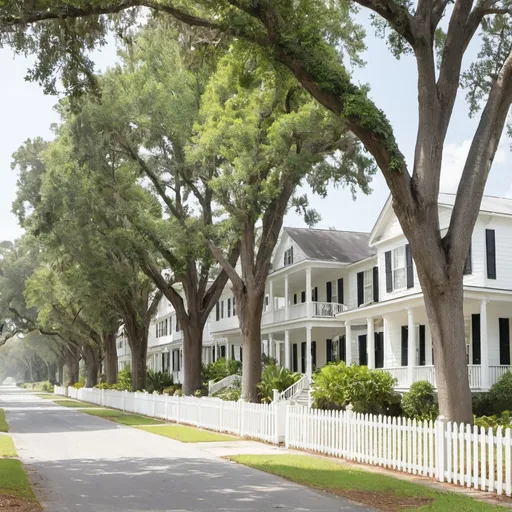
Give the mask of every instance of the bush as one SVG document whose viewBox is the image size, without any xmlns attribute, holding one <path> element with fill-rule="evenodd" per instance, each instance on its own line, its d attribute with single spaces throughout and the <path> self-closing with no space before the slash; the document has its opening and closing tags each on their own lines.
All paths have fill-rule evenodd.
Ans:
<svg viewBox="0 0 512 512">
<path fill-rule="evenodd" d="M 486 430 L 491 427 L 496 434 L 497 427 L 500 426 L 504 429 L 508 428 L 512 429 L 512 420 L 510 411 L 503 411 L 502 415 L 495 415 L 476 417 L 474 419 L 474 424 L 479 427 L 484 427 Z"/>
<path fill-rule="evenodd" d="M 507 372 L 499 379 L 497 383 L 492 386 L 488 394 L 489 406 L 489 410 L 486 412 L 490 412 L 493 414 L 500 414 L 504 411 L 512 410 L 512 372 Z"/>
<path fill-rule="evenodd" d="M 102 382 L 93 387 L 96 389 L 105 390 L 111 390 L 115 389 L 115 383 L 114 385 L 110 384 L 107 384 L 106 382 Z"/>
<path fill-rule="evenodd" d="M 181 388 L 180 388 L 175 391 L 173 396 L 181 397 L 183 396 L 183 392 Z"/>
<path fill-rule="evenodd" d="M 273 364 L 265 367 L 262 373 L 262 379 L 258 386 L 261 401 L 265 403 L 270 403 L 273 399 L 273 390 L 275 389 L 280 392 L 281 392 L 287 389 L 302 378 L 300 374 L 294 373 L 283 367 L 279 367 Z"/>
<path fill-rule="evenodd" d="M 81 380 L 80 380 L 74 384 L 73 384 L 72 388 L 73 387 L 76 389 L 80 389 L 84 387 L 85 385 L 85 381 Z"/>
<path fill-rule="evenodd" d="M 428 381 L 417 381 L 412 384 L 408 392 L 403 395 L 401 402 L 402 409 L 406 416 L 420 420 L 435 420 L 438 415 L 438 407 L 434 400 L 434 387 Z"/>
<path fill-rule="evenodd" d="M 351 403 L 354 412 L 376 414 L 391 414 L 396 410 L 397 402 L 397 394 L 394 390 L 396 380 L 387 372 L 379 370 L 371 370 L 365 366 L 348 366 L 342 361 L 338 363 L 331 363 L 325 366 L 313 376 L 312 394 L 315 408 L 343 410 Z"/>
<path fill-rule="evenodd" d="M 123 369 L 118 372 L 117 384 L 113 385 L 113 389 L 120 391 L 132 391 L 131 373 L 131 369 L 129 365 L 126 365 Z"/>
<path fill-rule="evenodd" d="M 164 389 L 168 388 L 173 385 L 173 376 L 166 372 L 156 372 L 150 369 L 147 372 L 147 376 L 146 389 L 149 393 L 153 393 L 155 391 L 161 394 Z"/>
<path fill-rule="evenodd" d="M 491 401 L 489 397 L 489 393 L 478 393 L 472 396 L 472 406 L 473 414 L 477 416 L 489 416 L 493 414 L 493 407 Z"/>
<path fill-rule="evenodd" d="M 182 386 L 181 384 L 174 384 L 164 389 L 163 392 L 164 394 L 168 394 L 170 396 L 174 396 L 174 395 L 177 390 L 181 390 Z"/>
<path fill-rule="evenodd" d="M 53 393 L 54 391 L 54 385 L 49 381 L 44 381 L 41 387 L 43 392 Z"/>
<path fill-rule="evenodd" d="M 217 393 L 214 396 L 221 399 L 221 400 L 228 401 L 239 401 L 241 397 L 241 387 L 231 387 L 229 388 L 225 388 L 221 390 Z"/>
<path fill-rule="evenodd" d="M 203 375 L 203 381 L 207 383 L 210 381 L 218 381 L 230 375 L 241 373 L 241 362 L 232 359 L 227 361 L 225 358 L 221 358 L 216 361 L 206 366 L 203 365 L 202 373 Z"/>
</svg>

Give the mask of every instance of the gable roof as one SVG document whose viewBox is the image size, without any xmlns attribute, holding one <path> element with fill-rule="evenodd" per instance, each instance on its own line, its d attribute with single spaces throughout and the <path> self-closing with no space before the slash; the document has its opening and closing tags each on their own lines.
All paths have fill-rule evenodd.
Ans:
<svg viewBox="0 0 512 512">
<path fill-rule="evenodd" d="M 495 213 L 495 214 L 512 216 L 512 198 L 483 195 L 479 211 L 486 213 Z M 369 243 L 371 246 L 380 240 L 376 236 L 380 231 L 381 226 L 385 223 L 394 212 L 392 208 L 392 197 L 390 195 L 382 209 L 369 237 Z M 454 204 L 455 204 L 456 194 L 452 193 L 440 193 L 438 197 L 438 205 L 444 207 L 453 208 Z"/>
<path fill-rule="evenodd" d="M 362 260 L 374 255 L 375 251 L 368 245 L 370 233 L 331 230 L 304 228 L 289 228 L 285 227 L 284 231 L 294 240 L 304 253 L 308 259 L 324 261 L 332 261 L 344 263 L 351 263 Z"/>
</svg>

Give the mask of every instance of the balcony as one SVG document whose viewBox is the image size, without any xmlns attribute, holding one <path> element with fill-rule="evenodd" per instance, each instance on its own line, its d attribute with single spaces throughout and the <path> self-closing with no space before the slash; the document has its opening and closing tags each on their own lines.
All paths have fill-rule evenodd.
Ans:
<svg viewBox="0 0 512 512">
<path fill-rule="evenodd" d="M 347 310 L 347 307 L 343 304 L 327 302 L 311 302 L 311 315 L 308 317 L 308 303 L 301 303 L 288 306 L 288 308 L 284 307 L 278 308 L 273 311 L 266 310 L 262 316 L 262 325 L 265 326 L 273 324 L 278 324 L 283 322 L 307 318 L 325 318 L 323 319 L 335 318 L 337 314 Z"/>
</svg>

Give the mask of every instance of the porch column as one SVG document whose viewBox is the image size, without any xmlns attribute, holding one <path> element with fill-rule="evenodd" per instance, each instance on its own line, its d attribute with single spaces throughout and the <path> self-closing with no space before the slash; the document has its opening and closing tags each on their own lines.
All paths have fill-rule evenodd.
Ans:
<svg viewBox="0 0 512 512">
<path fill-rule="evenodd" d="M 270 317 L 270 320 L 272 323 L 273 319 L 274 302 L 273 287 L 273 282 L 271 279 L 269 282 L 269 309 L 268 309 Z"/>
<path fill-rule="evenodd" d="M 276 350 L 275 354 L 278 366 L 284 366 L 282 365 L 281 356 L 281 341 L 276 341 L 275 344 L 275 350 Z"/>
<path fill-rule="evenodd" d="M 229 340 L 230 339 L 226 338 L 226 362 L 230 360 L 231 355 L 230 350 L 230 345 Z"/>
<path fill-rule="evenodd" d="M 481 361 L 481 375 L 482 387 L 485 391 L 489 389 L 489 364 L 488 339 L 487 316 L 487 300 L 482 300 L 480 310 L 480 325 Z"/>
<path fill-rule="evenodd" d="M 374 322 L 373 318 L 368 318 L 367 321 L 367 360 L 368 368 L 375 369 L 375 341 L 374 326 Z"/>
<path fill-rule="evenodd" d="M 309 324 L 306 328 L 306 374 L 310 379 L 312 375 L 312 351 L 311 334 L 312 328 Z"/>
<path fill-rule="evenodd" d="M 270 334 L 268 336 L 268 354 L 269 358 L 273 358 L 274 357 L 273 336 L 274 335 Z"/>
<path fill-rule="evenodd" d="M 285 320 L 289 320 L 289 290 L 288 275 L 286 275 L 285 278 Z"/>
<path fill-rule="evenodd" d="M 218 342 L 216 337 L 215 342 L 215 349 L 214 360 L 215 362 L 218 358 L 219 360 L 219 347 Z"/>
<path fill-rule="evenodd" d="M 291 346 L 289 332 L 288 330 L 285 330 L 285 367 L 289 370 L 291 370 Z"/>
<path fill-rule="evenodd" d="M 408 365 L 407 370 L 408 380 L 409 386 L 413 381 L 414 371 L 414 367 L 416 343 L 416 335 L 415 328 L 414 313 L 412 309 L 407 309 L 408 317 Z"/>
<path fill-rule="evenodd" d="M 346 357 L 346 364 L 350 366 L 352 363 L 352 336 L 351 325 L 349 321 L 345 321 L 345 327 L 346 331 L 345 335 L 346 351 L 345 349 Z"/>
<path fill-rule="evenodd" d="M 312 293 L 311 272 L 311 268 L 309 267 L 307 268 L 306 269 L 306 316 L 311 318 L 312 314 Z"/>
</svg>

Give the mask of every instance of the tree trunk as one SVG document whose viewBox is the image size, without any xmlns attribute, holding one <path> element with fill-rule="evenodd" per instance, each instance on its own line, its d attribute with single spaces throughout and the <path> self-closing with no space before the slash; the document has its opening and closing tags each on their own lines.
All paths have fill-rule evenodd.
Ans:
<svg viewBox="0 0 512 512">
<path fill-rule="evenodd" d="M 64 377 L 64 363 L 60 361 L 59 360 L 58 367 L 58 383 L 61 387 L 63 385 Z"/>
<path fill-rule="evenodd" d="M 262 365 L 261 332 L 261 327 L 262 311 L 264 299 L 264 290 L 254 289 L 250 290 L 246 287 L 240 299 L 238 299 L 240 306 L 238 306 L 238 312 L 242 334 L 243 353 L 242 382 L 242 398 L 247 401 L 252 402 L 259 402 L 259 392 L 257 386 L 261 379 Z"/>
<path fill-rule="evenodd" d="M 463 286 L 460 279 L 457 283 L 452 283 L 441 291 L 428 283 L 422 283 L 425 305 L 428 317 L 434 350 L 434 358 L 440 413 L 449 420 L 471 424 L 473 423 L 471 391 L 469 385 L 468 370 L 466 358 L 464 317 L 463 312 Z"/>
<path fill-rule="evenodd" d="M 117 381 L 117 371 L 118 367 L 117 354 L 117 344 L 116 346 L 117 337 L 115 332 L 107 332 L 102 335 L 104 362 L 104 371 L 106 379 L 107 384 L 115 384 Z"/>
<path fill-rule="evenodd" d="M 74 357 L 70 357 L 67 364 L 69 380 L 68 385 L 72 386 L 79 381 L 79 359 Z"/>
<path fill-rule="evenodd" d="M 142 343 L 136 343 L 131 348 L 131 363 L 132 385 L 133 391 L 139 391 L 145 389 L 146 385 L 146 376 L 147 368 L 146 364 L 147 350 L 147 343 L 145 347 Z"/>
<path fill-rule="evenodd" d="M 187 324 L 183 326 L 184 343 L 183 344 L 183 369 L 184 373 L 183 392 L 186 395 L 193 395 L 195 391 L 202 388 L 202 339 L 204 326 L 193 326 L 190 318 Z"/>
<path fill-rule="evenodd" d="M 85 387 L 90 388 L 95 387 L 98 383 L 99 357 L 98 351 L 91 347 L 87 346 L 84 351 L 84 355 L 86 371 L 86 380 Z"/>
</svg>

